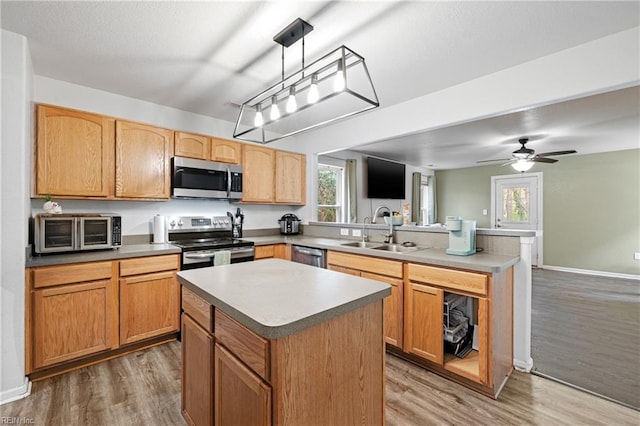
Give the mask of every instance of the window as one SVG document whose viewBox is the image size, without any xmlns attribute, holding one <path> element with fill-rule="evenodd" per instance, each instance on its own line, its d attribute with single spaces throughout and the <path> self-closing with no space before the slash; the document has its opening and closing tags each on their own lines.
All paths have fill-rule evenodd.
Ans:
<svg viewBox="0 0 640 426">
<path fill-rule="evenodd" d="M 318 164 L 318 222 L 344 222 L 344 168 L 325 164 Z"/>
</svg>

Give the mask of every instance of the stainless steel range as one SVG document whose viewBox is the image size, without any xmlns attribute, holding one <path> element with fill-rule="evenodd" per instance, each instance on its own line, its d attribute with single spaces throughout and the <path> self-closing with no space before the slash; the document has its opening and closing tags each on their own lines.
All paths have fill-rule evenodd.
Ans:
<svg viewBox="0 0 640 426">
<path fill-rule="evenodd" d="M 167 242 L 182 248 L 181 270 L 201 268 L 214 265 L 215 256 L 217 252 L 230 251 L 230 263 L 236 263 L 254 260 L 254 242 L 231 237 L 233 233 L 233 223 L 229 216 L 180 216 L 167 218 Z"/>
</svg>

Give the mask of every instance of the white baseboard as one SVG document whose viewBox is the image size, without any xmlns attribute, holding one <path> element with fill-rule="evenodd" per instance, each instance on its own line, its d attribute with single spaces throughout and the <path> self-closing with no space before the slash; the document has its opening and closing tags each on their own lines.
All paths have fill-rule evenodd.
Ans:
<svg viewBox="0 0 640 426">
<path fill-rule="evenodd" d="M 531 358 L 530 357 L 528 361 L 518 360 L 520 359 L 514 359 L 513 362 L 514 368 L 519 371 L 527 373 L 530 373 L 533 367 L 533 359 Z"/>
<path fill-rule="evenodd" d="M 589 275 L 616 278 L 629 279 L 640 280 L 640 275 L 628 274 L 617 273 L 602 271 L 587 270 L 583 269 L 570 268 L 548 265 L 543 265 L 542 269 L 552 270 L 556 271 L 582 274 Z"/>
<path fill-rule="evenodd" d="M 25 376 L 24 382 L 21 386 L 3 391 L 0 392 L 0 405 L 21 399 L 30 395 L 31 389 L 31 382 Z"/>
</svg>

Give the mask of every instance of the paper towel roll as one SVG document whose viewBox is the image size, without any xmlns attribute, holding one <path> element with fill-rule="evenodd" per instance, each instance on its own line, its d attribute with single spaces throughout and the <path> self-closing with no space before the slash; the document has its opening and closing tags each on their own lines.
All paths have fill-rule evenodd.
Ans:
<svg viewBox="0 0 640 426">
<path fill-rule="evenodd" d="M 166 238 L 165 225 L 166 221 L 165 216 L 159 215 L 154 216 L 153 227 L 153 242 L 158 244 L 166 242 Z"/>
</svg>

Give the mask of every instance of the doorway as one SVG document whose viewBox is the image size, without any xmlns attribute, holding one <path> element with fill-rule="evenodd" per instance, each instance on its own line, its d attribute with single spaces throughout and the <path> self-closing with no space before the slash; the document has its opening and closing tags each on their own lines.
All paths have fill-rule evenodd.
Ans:
<svg viewBox="0 0 640 426">
<path fill-rule="evenodd" d="M 532 246 L 532 266 L 542 266 L 543 262 L 542 251 L 542 230 L 543 226 L 542 201 L 542 172 L 514 175 L 492 176 L 491 203 L 492 207 L 491 216 L 491 227 L 497 229 L 526 230 L 538 231 L 539 235 L 537 235 Z"/>
</svg>

